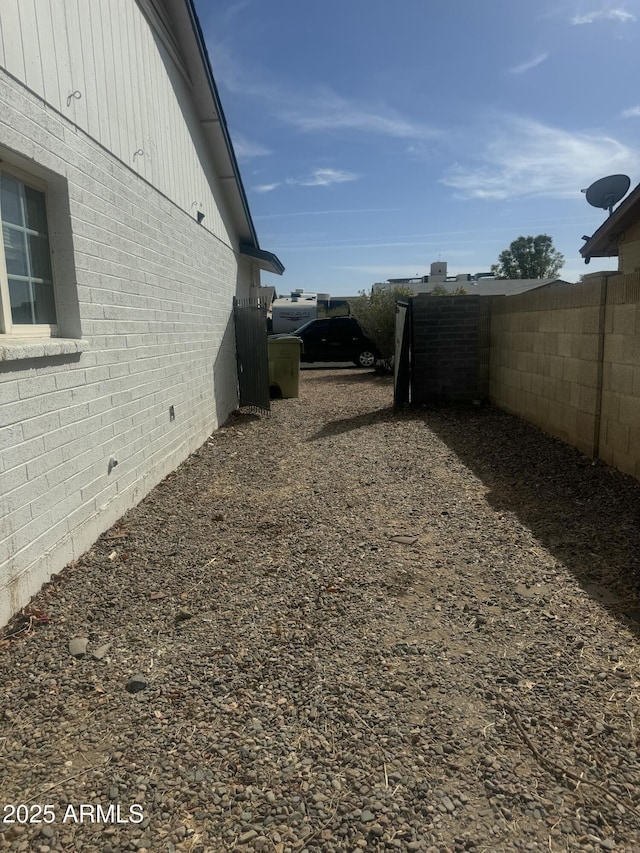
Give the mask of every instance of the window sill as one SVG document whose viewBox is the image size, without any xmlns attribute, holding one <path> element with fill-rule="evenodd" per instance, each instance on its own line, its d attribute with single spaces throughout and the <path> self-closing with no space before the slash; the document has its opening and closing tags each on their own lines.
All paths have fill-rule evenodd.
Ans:
<svg viewBox="0 0 640 853">
<path fill-rule="evenodd" d="M 88 341 L 81 339 L 65 339 L 61 338 L 33 339 L 0 335 L 0 362 L 5 362 L 26 359 L 41 358 L 55 356 L 80 354 L 88 348 Z"/>
</svg>

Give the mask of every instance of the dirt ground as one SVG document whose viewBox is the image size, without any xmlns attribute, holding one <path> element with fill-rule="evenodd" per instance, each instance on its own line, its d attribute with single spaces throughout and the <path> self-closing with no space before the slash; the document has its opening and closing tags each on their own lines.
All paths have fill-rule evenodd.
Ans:
<svg viewBox="0 0 640 853">
<path fill-rule="evenodd" d="M 57 576 L 4 633 L 0 646 L 0 848 L 19 851 L 261 851 L 275 853 L 378 851 L 640 851 L 639 663 L 640 484 L 492 407 L 435 407 L 393 414 L 391 381 L 367 371 L 304 370 L 299 399 L 274 401 L 271 417 L 237 414 L 76 563 Z"/>
</svg>

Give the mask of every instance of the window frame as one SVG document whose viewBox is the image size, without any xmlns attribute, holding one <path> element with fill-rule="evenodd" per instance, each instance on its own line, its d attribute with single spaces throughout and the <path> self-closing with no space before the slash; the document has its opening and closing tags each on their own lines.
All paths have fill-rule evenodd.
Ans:
<svg viewBox="0 0 640 853">
<path fill-rule="evenodd" d="M 3 340 L 7 338 L 22 339 L 34 339 L 53 338 L 58 336 L 58 323 L 52 324 L 24 324 L 14 323 L 12 319 L 7 267 L 4 246 L 4 239 L 0 239 L 0 336 Z M 59 317 L 51 242 L 51 237 L 49 228 L 48 189 L 46 182 L 19 168 L 2 160 L 0 164 L 0 176 L 5 173 L 21 183 L 44 194 L 44 210 L 47 227 L 47 239 L 52 279 L 53 296 L 57 321 Z M 0 228 L 2 223 L 0 214 Z"/>
</svg>

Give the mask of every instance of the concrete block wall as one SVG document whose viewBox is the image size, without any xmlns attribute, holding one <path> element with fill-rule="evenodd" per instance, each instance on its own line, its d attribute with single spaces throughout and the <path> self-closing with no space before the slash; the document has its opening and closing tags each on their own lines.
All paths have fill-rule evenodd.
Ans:
<svg viewBox="0 0 640 853">
<path fill-rule="evenodd" d="M 67 340 L 23 342 L 0 337 L 0 625 L 29 600 L 44 581 L 90 547 L 95 539 L 201 444 L 238 403 L 232 311 L 232 295 L 249 296 L 251 265 L 239 262 L 235 247 L 225 244 L 35 96 L 0 71 L 0 157 L 46 179 L 51 189 L 50 210 L 62 211 L 51 224 L 54 271 L 59 298 L 59 325 Z M 109 469 L 112 456 L 119 464 Z"/>
<path fill-rule="evenodd" d="M 432 296 L 425 294 L 419 294 L 412 299 L 412 330 L 413 338 L 412 351 L 411 394 L 412 402 L 417 405 L 434 400 L 472 400 L 486 395 L 486 382 L 485 357 L 488 341 L 484 319 L 488 306 L 487 300 L 477 296 Z"/>
<path fill-rule="evenodd" d="M 600 458 L 619 469 L 640 479 L 640 272 L 608 278 L 607 286 L 602 381 L 602 403 L 599 450 Z"/>
<path fill-rule="evenodd" d="M 546 431 L 574 445 L 587 455 L 593 456 L 597 453 L 599 425 L 601 360 L 605 277 L 597 277 L 578 285 L 556 285 L 527 292 L 516 296 L 492 298 L 491 315 L 490 398 L 493 403 L 537 425 Z"/>
</svg>

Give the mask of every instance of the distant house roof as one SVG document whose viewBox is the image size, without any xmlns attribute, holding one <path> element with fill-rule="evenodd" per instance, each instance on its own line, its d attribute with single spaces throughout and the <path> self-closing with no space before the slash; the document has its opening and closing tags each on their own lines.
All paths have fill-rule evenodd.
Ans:
<svg viewBox="0 0 640 853">
<path fill-rule="evenodd" d="M 558 278 L 553 279 L 517 279 L 513 280 L 499 279 L 481 279 L 477 281 L 460 281 L 437 283 L 424 292 L 430 293 L 433 288 L 443 288 L 451 294 L 460 288 L 465 290 L 467 295 L 481 295 L 485 296 L 504 295 L 516 295 L 531 290 L 551 285 L 566 284 L 570 283 Z"/>
<path fill-rule="evenodd" d="M 274 253 L 264 251 L 260 247 L 220 99 L 204 38 L 195 9 L 193 0 L 141 0 L 142 8 L 156 19 L 160 19 L 170 39 L 175 39 L 180 48 L 180 57 L 186 67 L 202 131 L 218 167 L 218 177 L 239 237 L 240 253 L 250 257 L 259 268 L 281 275 L 285 268 Z M 163 12 L 167 13 L 170 22 L 168 26 Z"/>
<path fill-rule="evenodd" d="M 640 220 L 640 183 L 615 210 L 586 242 L 580 252 L 587 264 L 591 257 L 607 257 L 618 256 L 619 252 L 618 244 L 625 231 L 635 224 Z"/>
</svg>

